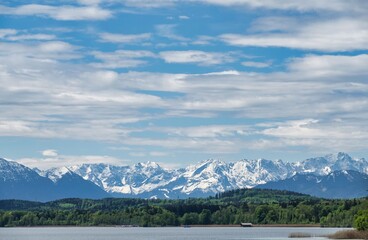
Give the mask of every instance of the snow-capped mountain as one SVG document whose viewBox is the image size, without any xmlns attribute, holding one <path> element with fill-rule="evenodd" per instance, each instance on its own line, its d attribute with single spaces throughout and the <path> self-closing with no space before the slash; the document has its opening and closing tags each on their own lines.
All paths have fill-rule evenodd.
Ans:
<svg viewBox="0 0 368 240">
<path fill-rule="evenodd" d="M 285 163 L 281 160 L 274 161 L 263 159 L 251 160 L 245 159 L 234 163 L 230 163 L 230 172 L 234 183 L 237 188 L 250 188 L 263 183 L 284 179 L 293 175 L 294 175 L 294 170 L 293 166 L 289 163 Z"/>
<path fill-rule="evenodd" d="M 298 173 L 308 173 L 316 175 L 326 175 L 338 170 L 352 170 L 364 173 L 368 173 L 368 162 L 364 159 L 354 159 L 345 153 L 339 153 L 337 154 L 332 154 L 322 157 L 312 158 L 299 162 L 290 163 L 280 160 L 274 161 L 263 159 L 257 159 L 253 160 L 245 159 L 236 162 L 226 163 L 222 161 L 213 159 L 206 160 L 182 169 L 172 170 L 165 169 L 153 162 L 139 163 L 132 166 L 127 166 L 121 167 L 102 164 L 86 164 L 77 166 L 73 166 L 68 168 L 85 179 L 91 181 L 102 188 L 113 196 L 131 196 L 148 198 L 152 197 L 159 198 L 175 198 L 202 197 L 211 195 L 228 190 L 240 188 L 249 188 L 269 182 L 283 180 L 291 177 Z"/>
<path fill-rule="evenodd" d="M 363 173 L 351 170 L 341 170 L 332 172 L 324 176 L 319 176 L 312 174 L 297 174 L 290 178 L 274 182 L 270 182 L 257 186 L 256 188 L 266 189 L 285 190 L 297 192 L 325 198 L 358 198 L 367 196 L 368 192 L 368 175 Z"/>
<path fill-rule="evenodd" d="M 53 183 L 48 178 L 40 176 L 36 172 L 29 168 L 25 166 L 15 162 L 5 160 L 0 158 L 0 199 L 19 199 L 30 200 L 45 201 L 50 199 L 49 197 L 51 194 L 51 198 L 56 196 L 56 192 L 53 191 Z"/>
<path fill-rule="evenodd" d="M 35 169 L 37 173 L 41 176 L 49 178 L 49 179 L 55 183 L 59 181 L 64 175 L 69 174 L 76 174 L 70 170 L 66 167 L 61 167 L 59 168 L 52 168 L 46 171 L 41 171 L 37 169 Z"/>
<path fill-rule="evenodd" d="M 45 172 L 43 171 L 41 176 L 38 172 L 16 162 L 8 161 L 4 159 L 0 159 L 0 199 L 15 199 L 39 201 L 48 201 L 63 198 L 100 198 L 109 197 L 109 194 L 91 182 L 85 180 L 80 176 L 69 170 L 65 167 L 56 169 L 51 169 Z"/>
<path fill-rule="evenodd" d="M 139 163 L 132 166 L 115 166 L 104 164 L 85 164 L 77 166 L 73 166 L 68 168 L 69 169 L 77 174 L 101 187 L 103 189 L 114 196 L 135 196 L 146 192 L 150 192 L 166 184 L 175 177 L 177 171 L 162 169 L 157 163 L 151 162 Z"/>
<path fill-rule="evenodd" d="M 182 174 L 177 177 L 174 181 L 170 181 L 170 184 L 161 188 L 166 189 L 172 195 L 178 197 L 193 197 L 214 195 L 216 193 L 239 188 L 249 188 L 265 182 L 283 179 L 290 176 L 288 169 L 290 168 L 290 164 L 285 164 L 281 161 L 274 162 L 269 160 L 262 159 L 252 160 L 242 160 L 232 163 L 226 163 L 222 161 L 210 159 L 188 167 L 182 170 Z"/>
<path fill-rule="evenodd" d="M 352 159 L 349 155 L 345 153 L 340 152 L 337 154 L 330 154 L 323 157 L 312 158 L 305 160 L 301 162 L 294 163 L 295 171 L 301 173 L 313 173 L 319 175 L 326 175 L 334 171 L 345 170 L 352 170 L 368 174 L 368 161 L 363 158 L 359 159 Z"/>
<path fill-rule="evenodd" d="M 89 195 L 82 195 L 86 197 L 97 198 L 109 196 L 120 197 L 165 198 L 177 199 L 175 198 L 203 197 L 213 195 L 217 193 L 233 189 L 254 187 L 258 185 L 288 179 L 299 174 L 310 174 L 314 176 L 325 176 L 336 171 L 351 170 L 368 174 L 368 161 L 363 158 L 359 159 L 351 158 L 347 153 L 338 153 L 291 163 L 280 160 L 274 161 L 263 159 L 245 159 L 228 163 L 218 160 L 210 159 L 179 169 L 172 170 L 166 169 L 153 162 L 140 163 L 130 166 L 116 166 L 104 164 L 86 164 L 50 169 L 46 171 L 34 171 L 26 167 L 18 169 L 20 164 L 14 163 L 8 164 L 0 161 L 0 169 L 1 177 L 9 182 L 9 179 L 38 178 L 45 179 L 56 185 L 66 182 L 77 182 L 68 186 L 88 189 Z M 11 170 L 15 166 L 15 170 Z"/>
</svg>

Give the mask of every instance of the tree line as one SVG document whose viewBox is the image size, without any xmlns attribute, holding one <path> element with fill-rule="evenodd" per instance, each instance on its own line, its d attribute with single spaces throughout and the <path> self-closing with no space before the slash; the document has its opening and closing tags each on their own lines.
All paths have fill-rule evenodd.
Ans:
<svg viewBox="0 0 368 240">
<path fill-rule="evenodd" d="M 218 225 L 239 224 L 243 222 L 250 222 L 254 224 L 319 224 L 327 227 L 342 227 L 365 226 L 368 216 L 368 198 L 345 200 L 333 200 L 316 198 L 306 195 L 283 191 L 250 189 L 231 191 L 219 194 L 214 197 L 201 199 L 169 200 L 121 199 L 104 199 L 100 200 L 80 199 L 67 199 L 45 203 L 39 203 L 14 200 L 0 201 L 0 227 L 23 226 L 53 226 L 57 225 L 70 226 L 100 226 L 113 225 L 158 226 L 201 225 L 220 224 Z"/>
</svg>

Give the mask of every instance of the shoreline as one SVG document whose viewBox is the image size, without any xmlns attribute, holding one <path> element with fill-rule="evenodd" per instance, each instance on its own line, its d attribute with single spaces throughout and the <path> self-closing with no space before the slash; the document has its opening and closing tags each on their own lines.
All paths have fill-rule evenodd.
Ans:
<svg viewBox="0 0 368 240">
<path fill-rule="evenodd" d="M 182 228 L 202 228 L 200 227 L 207 228 L 215 227 L 222 228 L 246 228 L 244 229 L 251 228 L 306 228 L 341 228 L 339 227 L 322 227 L 321 225 L 317 224 L 256 224 L 251 227 L 243 227 L 237 224 L 227 225 L 223 225 L 213 224 L 211 225 L 191 225 L 169 226 L 156 226 L 146 227 L 127 225 L 116 225 L 94 226 L 86 226 L 64 225 L 53 225 L 41 226 L 43 225 L 37 226 L 18 226 L 0 227 L 0 229 L 3 228 L 79 228 L 77 227 L 84 228 L 89 228 L 87 227 L 94 228 L 175 228 L 173 227 Z"/>
<path fill-rule="evenodd" d="M 335 227 L 323 227 L 319 224 L 254 224 L 250 227 L 243 227 L 239 224 L 223 225 L 214 224 L 212 225 L 188 225 L 188 227 L 234 227 L 249 228 L 256 227 L 254 228 L 265 227 L 290 227 L 309 228 L 313 227 L 324 228 L 337 228 Z M 185 227 L 183 224 L 181 227 Z"/>
</svg>

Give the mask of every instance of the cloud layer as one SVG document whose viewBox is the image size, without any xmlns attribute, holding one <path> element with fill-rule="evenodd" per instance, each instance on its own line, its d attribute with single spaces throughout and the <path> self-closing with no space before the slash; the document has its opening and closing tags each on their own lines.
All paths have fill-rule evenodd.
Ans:
<svg viewBox="0 0 368 240">
<path fill-rule="evenodd" d="M 91 156 L 91 162 L 104 161 L 116 164 L 121 159 L 140 159 L 144 158 L 163 159 L 168 162 L 172 158 L 184 159 L 188 154 L 195 161 L 202 157 L 224 156 L 239 157 L 246 152 L 253 152 L 285 155 L 295 152 L 305 152 L 308 157 L 317 152 L 349 151 L 365 153 L 368 140 L 367 114 L 368 104 L 368 48 L 367 4 L 361 1 L 273 1 L 228 0 L 154 1 L 81 0 L 76 2 L 67 1 L 62 4 L 39 1 L 35 4 L 9 4 L 0 6 L 0 13 L 5 20 L 0 32 L 0 134 L 3 139 L 14 137 L 20 146 L 26 138 L 57 140 L 65 143 L 73 140 L 93 141 L 100 146 L 108 145 L 113 157 L 101 153 L 63 155 L 63 150 L 51 145 L 42 146 L 30 158 L 22 158 L 21 162 L 36 165 L 38 155 L 43 159 L 44 166 L 89 161 L 86 156 Z M 80 160 L 71 159 L 80 155 Z"/>
</svg>

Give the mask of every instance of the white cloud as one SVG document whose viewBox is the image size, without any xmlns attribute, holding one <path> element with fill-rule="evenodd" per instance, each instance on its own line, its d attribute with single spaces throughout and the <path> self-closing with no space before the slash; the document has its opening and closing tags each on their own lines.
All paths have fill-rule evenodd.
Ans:
<svg viewBox="0 0 368 240">
<path fill-rule="evenodd" d="M 160 52 L 160 56 L 168 63 L 196 63 L 202 65 L 214 65 L 227 63 L 235 61 L 235 59 L 231 54 L 215 52 L 207 52 L 195 50 L 188 50 L 186 51 L 166 51 Z"/>
<path fill-rule="evenodd" d="M 0 38 L 3 38 L 10 35 L 15 35 L 18 31 L 14 29 L 0 29 Z"/>
<path fill-rule="evenodd" d="M 200 35 L 202 36 L 198 36 L 196 40 L 192 41 L 191 44 L 196 45 L 209 45 L 213 43 L 213 42 L 218 40 L 217 39 L 216 37 L 208 36 Z"/>
<path fill-rule="evenodd" d="M 5 57 L 7 60 L 7 65 L 13 64 L 16 65 L 21 65 L 28 70 L 35 71 L 31 69 L 37 66 L 34 65 L 44 64 L 46 62 L 51 62 L 55 63 L 57 61 L 75 59 L 83 57 L 78 51 L 78 47 L 77 47 L 66 42 L 58 41 L 47 41 L 43 42 L 32 42 L 28 44 L 22 44 L 19 42 L 0 42 L 0 57 Z M 27 64 L 32 64 L 28 66 L 24 66 Z M 19 68 L 18 71 L 22 71 Z"/>
<path fill-rule="evenodd" d="M 315 0 L 303 1 L 285 0 L 281 1 L 275 0 L 265 0 L 261 1 L 247 0 L 199 0 L 199 1 L 211 4 L 226 6 L 244 6 L 252 8 L 265 8 L 269 9 L 290 10 L 296 10 L 301 12 L 310 11 L 322 11 L 345 12 L 363 12 L 368 8 L 368 3 L 364 1 L 356 0 L 349 1 L 343 0 L 333 0 L 325 1 Z"/>
<path fill-rule="evenodd" d="M 177 33 L 175 28 L 178 26 L 175 24 L 162 24 L 160 25 L 156 25 L 155 27 L 156 31 L 159 36 L 174 40 L 185 42 L 190 40 L 191 39 L 182 36 Z"/>
<path fill-rule="evenodd" d="M 154 0 L 156 1 L 148 0 L 124 0 L 123 2 L 126 6 L 130 7 L 141 8 L 156 8 L 169 7 L 174 6 L 175 2 L 179 2 L 176 0 Z"/>
<path fill-rule="evenodd" d="M 44 157 L 49 157 L 53 158 L 51 157 L 56 157 L 58 156 L 58 152 L 56 150 L 52 149 L 46 149 L 48 150 L 44 150 L 41 152 Z"/>
<path fill-rule="evenodd" d="M 134 34 L 120 34 L 106 33 L 103 33 L 99 34 L 100 40 L 104 42 L 119 43 L 134 43 L 139 42 L 150 39 L 151 38 L 151 34 L 150 33 Z"/>
<path fill-rule="evenodd" d="M 307 18 L 303 20 L 303 17 L 298 18 L 288 17 L 272 16 L 270 17 L 263 17 L 256 19 L 252 22 L 250 28 L 247 30 L 250 32 L 256 32 L 260 33 L 265 32 L 274 32 L 272 31 L 279 32 L 294 31 L 298 29 L 302 25 L 303 25 L 305 21 L 308 21 L 308 18 Z"/>
<path fill-rule="evenodd" d="M 0 135 L 3 136 L 21 136 L 26 134 L 33 131 L 32 130 L 32 129 L 26 121 L 13 120 L 7 119 L 5 120 L 0 120 Z"/>
<path fill-rule="evenodd" d="M 223 41 L 231 45 L 244 46 L 271 47 L 280 47 L 331 52 L 337 51 L 344 52 L 342 51 L 364 50 L 368 49 L 368 21 L 364 18 L 355 17 L 357 18 L 343 18 L 315 21 L 307 21 L 302 24 L 298 24 L 297 27 L 288 27 L 284 29 L 282 24 L 273 23 L 273 28 L 278 28 L 281 32 L 277 31 L 265 32 L 257 34 L 248 34 L 244 35 L 238 34 L 222 34 L 220 37 Z"/>
<path fill-rule="evenodd" d="M 129 156 L 136 157 L 141 157 L 139 158 L 143 157 L 147 158 L 148 157 L 164 157 L 169 155 L 169 153 L 165 152 L 161 152 L 157 151 L 147 152 L 141 151 L 139 152 L 131 152 L 130 151 Z"/>
<path fill-rule="evenodd" d="M 44 41 L 51 40 L 55 40 L 56 38 L 56 36 L 55 35 L 47 34 L 20 34 L 22 35 L 11 36 L 7 37 L 6 40 L 15 41 L 33 40 L 40 40 Z"/>
<path fill-rule="evenodd" d="M 303 119 L 305 120 L 293 121 L 287 121 L 283 123 L 279 123 L 276 127 L 267 128 L 261 132 L 262 134 L 274 137 L 274 139 L 262 141 L 263 142 L 258 143 L 258 147 L 271 148 L 269 147 L 277 148 L 302 147 L 306 147 L 314 151 L 334 151 L 343 149 L 343 151 L 352 151 L 364 148 L 364 142 L 368 141 L 368 127 L 361 125 L 357 119 L 350 119 L 348 122 L 331 120 L 332 121 L 321 121 L 314 119 Z"/>
<path fill-rule="evenodd" d="M 117 73 L 113 71 L 104 70 L 100 70 L 102 71 L 85 72 L 81 73 L 80 77 L 81 79 L 85 79 L 87 83 L 87 81 L 91 84 L 90 86 L 91 88 L 102 89 L 111 87 L 118 79 L 118 73 Z"/>
<path fill-rule="evenodd" d="M 185 15 L 181 15 L 180 14 L 179 19 L 183 20 L 187 20 L 191 18 Z"/>
<path fill-rule="evenodd" d="M 166 132 L 170 135 L 174 135 L 193 138 L 207 138 L 226 137 L 246 134 L 249 129 L 249 127 L 248 126 L 236 125 L 211 125 L 209 126 L 184 127 L 182 128 L 154 128 L 154 130 L 159 131 Z"/>
<path fill-rule="evenodd" d="M 114 69 L 117 68 L 128 68 L 137 67 L 141 65 L 147 64 L 147 61 L 142 59 L 151 58 L 155 58 L 156 56 L 155 54 L 149 51 L 139 50 L 133 51 L 135 50 L 118 50 L 114 52 L 104 52 L 96 51 L 92 52 L 93 56 L 101 61 L 101 63 L 93 63 L 93 66 L 97 67 Z"/>
<path fill-rule="evenodd" d="M 247 61 L 240 63 L 244 66 L 248 67 L 261 68 L 265 68 L 270 66 L 271 64 L 271 62 L 258 62 L 250 61 Z"/>
<path fill-rule="evenodd" d="M 100 4 L 103 0 L 77 0 L 80 4 L 87 5 L 96 5 Z"/>
<path fill-rule="evenodd" d="M 130 162 L 127 160 L 121 159 L 110 156 L 96 155 L 82 155 L 78 156 L 66 155 L 59 155 L 55 156 L 45 156 L 45 158 L 26 158 L 16 159 L 17 162 L 31 168 L 38 168 L 42 170 L 46 170 L 51 168 L 67 166 L 71 166 L 83 164 L 97 164 L 102 163 L 116 165 L 126 165 Z"/>
<path fill-rule="evenodd" d="M 191 138 L 168 138 L 164 139 L 146 138 L 130 138 L 128 139 L 123 139 L 122 143 L 126 145 L 137 146 L 153 146 L 162 147 L 170 149 L 179 149 L 182 151 L 189 150 L 192 152 L 202 152 L 214 154 L 217 153 L 231 153 L 235 152 L 239 150 L 239 146 L 234 141 L 228 140 L 212 138 L 201 139 Z"/>
<path fill-rule="evenodd" d="M 289 69 L 294 72 L 302 72 L 305 76 L 316 77 L 324 77 L 324 76 L 329 78 L 333 77 L 354 76 L 361 76 L 367 74 L 368 58 L 368 54 L 362 54 L 360 55 L 351 56 L 337 55 L 309 55 L 305 57 L 301 58 L 296 58 L 292 59 L 288 65 Z M 346 79 L 344 78 L 341 80 L 346 81 Z"/>
<path fill-rule="evenodd" d="M 224 76 L 229 75 L 233 75 L 237 76 L 240 75 L 240 72 L 239 72 L 235 70 L 227 70 L 229 71 L 215 72 L 205 73 L 202 75 L 208 76 L 210 76 L 213 75 L 211 76 L 226 75 Z"/>
<path fill-rule="evenodd" d="M 162 157 L 167 156 L 170 154 L 166 152 L 162 152 L 155 151 L 148 153 L 151 155 L 149 156 L 158 157 Z"/>
<path fill-rule="evenodd" d="M 367 142 L 368 94 L 367 73 L 365 69 L 368 60 L 366 54 L 354 55 L 311 55 L 290 59 L 287 63 L 287 68 L 282 72 L 256 73 L 241 72 L 233 70 L 196 74 L 178 74 L 147 72 L 121 72 L 110 70 L 96 69 L 88 63 L 68 63 L 68 61 L 83 56 L 79 47 L 65 42 L 52 41 L 35 43 L 0 43 L 0 110 L 2 114 L 0 118 L 0 136 L 13 136 L 74 139 L 86 139 L 138 146 L 156 146 L 165 153 L 167 149 L 182 151 L 232 153 L 246 149 L 273 145 L 282 150 L 286 146 L 306 146 L 317 150 L 322 146 L 330 146 L 334 148 L 347 144 L 352 149 L 364 149 L 363 143 Z M 203 121 L 193 122 L 193 126 L 183 127 L 131 127 L 139 121 L 158 121 L 179 116 L 183 118 L 220 118 L 225 115 L 238 124 L 217 124 L 202 126 Z M 135 60 L 143 60 L 157 57 L 155 53 L 144 51 L 133 51 L 119 50 L 115 52 L 92 52 L 102 63 L 117 62 L 124 57 Z M 244 119 L 284 119 L 283 122 L 268 126 L 247 127 L 242 125 Z M 315 119 L 319 122 L 309 122 L 295 123 L 285 119 Z M 148 129 L 147 136 L 138 138 L 134 133 L 140 133 Z M 145 155 L 154 157 L 149 149 Z M 157 94 L 166 91 L 171 93 Z M 333 121 L 338 117 L 340 122 Z"/>
<path fill-rule="evenodd" d="M 57 52 L 55 53 L 62 52 L 67 52 L 71 51 L 75 49 L 72 45 L 66 42 L 56 41 L 50 41 L 48 42 L 39 44 L 38 47 L 40 51 L 45 52 Z"/>
<path fill-rule="evenodd" d="M 278 126 L 277 128 L 273 128 L 267 129 L 263 131 L 263 134 L 268 135 L 282 137 L 301 138 L 332 137 L 330 136 L 325 136 L 323 132 L 310 126 L 319 122 L 315 119 L 303 119 L 305 120 L 294 121 L 290 121 L 285 123 L 285 126 Z"/>
<path fill-rule="evenodd" d="M 0 14 L 4 14 L 8 15 L 10 14 L 14 15 L 35 16 L 40 16 L 52 18 L 58 20 L 104 20 L 112 17 L 112 12 L 109 10 L 101 8 L 97 6 L 70 6 L 66 5 L 60 6 L 55 6 L 35 4 L 29 4 L 27 5 L 22 5 L 15 7 L 10 7 L 0 6 Z"/>
</svg>

